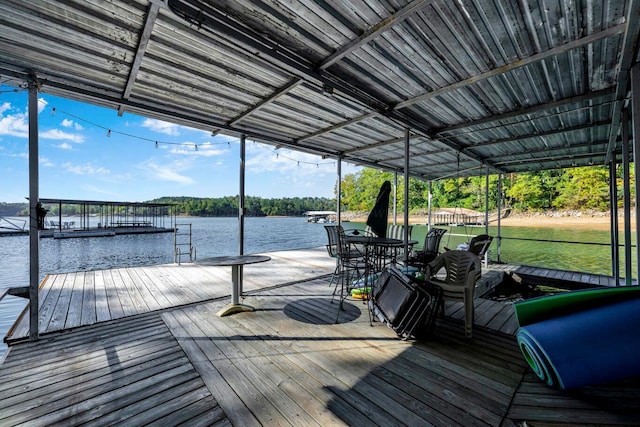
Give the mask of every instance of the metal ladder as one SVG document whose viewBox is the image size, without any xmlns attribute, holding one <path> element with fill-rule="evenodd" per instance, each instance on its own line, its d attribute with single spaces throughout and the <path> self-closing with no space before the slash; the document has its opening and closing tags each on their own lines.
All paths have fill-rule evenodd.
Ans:
<svg viewBox="0 0 640 427">
<path fill-rule="evenodd" d="M 193 262 L 196 258 L 195 249 L 192 243 L 192 223 L 182 223 L 180 224 L 176 223 L 174 227 L 174 263 L 181 264 L 182 258 L 188 256 L 189 258 L 189 262 Z"/>
</svg>

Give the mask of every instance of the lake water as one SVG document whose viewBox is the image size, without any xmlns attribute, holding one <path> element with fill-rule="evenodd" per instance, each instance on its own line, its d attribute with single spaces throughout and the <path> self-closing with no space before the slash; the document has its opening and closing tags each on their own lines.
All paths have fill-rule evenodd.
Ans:
<svg viewBox="0 0 640 427">
<path fill-rule="evenodd" d="M 169 263 L 173 262 L 174 233 L 162 233 L 145 235 L 122 235 L 111 237 L 60 239 L 44 238 L 40 240 L 40 268 L 41 280 L 47 274 L 128 266 L 138 266 Z M 584 245 L 522 241 L 509 238 L 527 238 L 598 243 L 609 244 L 609 235 L 608 231 L 585 231 L 516 227 L 502 227 L 501 262 L 539 266 L 604 274 L 611 274 L 610 246 Z M 322 224 L 307 223 L 304 218 L 245 218 L 245 254 L 282 250 L 289 250 L 324 246 L 328 237 Z M 238 253 L 238 218 L 179 218 L 177 223 L 192 223 L 192 242 L 198 258 L 222 255 L 233 255 Z M 23 236 L 0 237 L 0 288 L 29 285 L 29 237 Z M 4 336 L 26 304 L 26 300 L 9 296 L 0 301 L 0 338 Z M 469 240 L 467 235 L 483 234 L 484 227 L 443 227 L 449 230 L 441 242 L 441 247 L 455 248 L 458 244 Z M 422 242 L 426 233 L 426 226 L 414 226 L 412 238 Z M 363 223 L 344 223 L 345 228 L 365 228 Z M 491 248 L 491 258 L 496 259 L 495 242 Z M 0 360 L 5 349 L 0 342 Z M 489 234 L 494 235 L 498 232 L 492 227 Z"/>
</svg>

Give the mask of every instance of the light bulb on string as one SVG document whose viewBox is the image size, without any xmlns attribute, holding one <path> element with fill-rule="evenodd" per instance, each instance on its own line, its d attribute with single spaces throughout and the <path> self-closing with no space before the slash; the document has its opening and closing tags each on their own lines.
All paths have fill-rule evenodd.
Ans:
<svg viewBox="0 0 640 427">
<path fill-rule="evenodd" d="M 109 137 L 111 136 L 111 131 L 112 130 L 108 129 L 106 136 Z"/>
</svg>

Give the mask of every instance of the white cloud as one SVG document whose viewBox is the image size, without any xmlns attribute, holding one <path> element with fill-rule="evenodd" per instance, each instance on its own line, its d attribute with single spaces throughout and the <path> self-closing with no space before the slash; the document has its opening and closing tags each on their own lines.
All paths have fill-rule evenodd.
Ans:
<svg viewBox="0 0 640 427">
<path fill-rule="evenodd" d="M 39 159 L 39 163 L 41 166 L 48 167 L 53 167 L 54 165 L 55 164 L 48 159 L 49 158 L 44 157 L 40 157 Z"/>
<path fill-rule="evenodd" d="M 165 181 L 174 182 L 186 185 L 191 184 L 195 181 L 189 177 L 180 174 L 178 171 L 184 167 L 184 166 L 177 163 L 169 165 L 160 165 L 156 163 L 152 162 L 147 162 L 141 166 L 149 171 L 150 171 L 154 178 L 159 179 Z"/>
<path fill-rule="evenodd" d="M 4 103 L 0 108 L 0 135 L 6 135 L 23 138 L 28 138 L 28 120 L 26 114 L 20 113 L 10 114 L 13 110 L 12 106 L 8 103 Z M 4 113 L 10 113 L 6 115 L 6 117 Z"/>
<path fill-rule="evenodd" d="M 74 133 L 70 133 L 66 132 L 56 129 L 52 129 L 47 131 L 42 132 L 41 131 L 39 135 L 41 139 L 64 140 L 70 141 L 76 143 L 83 143 L 85 139 L 83 135 Z"/>
<path fill-rule="evenodd" d="M 48 102 L 44 99 L 42 98 L 38 98 L 38 113 L 40 113 L 48 106 Z M 28 109 L 28 106 L 27 107 Z"/>
<path fill-rule="evenodd" d="M 79 131 L 85 129 L 81 125 L 74 121 L 69 119 L 65 119 L 61 122 L 61 126 L 68 128 L 72 128 Z"/>
<path fill-rule="evenodd" d="M 247 168 L 256 173 L 267 172 L 277 172 L 283 174 L 305 175 L 305 176 L 329 173 L 335 173 L 336 167 L 336 161 L 327 159 L 323 159 L 319 156 L 301 152 L 297 152 L 286 149 L 273 150 L 273 148 L 268 146 L 247 144 L 247 160 L 246 164 Z"/>
<path fill-rule="evenodd" d="M 56 145 L 56 147 L 62 149 L 66 150 L 70 150 L 74 147 L 71 144 L 64 142 L 63 143 Z"/>
<path fill-rule="evenodd" d="M 88 163 L 81 165 L 74 165 L 70 163 L 64 163 L 63 168 L 68 172 L 80 175 L 106 175 L 110 174 L 110 170 L 100 166 L 96 166 L 92 164 Z"/>
<path fill-rule="evenodd" d="M 167 122 L 154 119 L 145 119 L 142 124 L 142 126 L 156 132 L 165 134 L 175 136 L 179 135 L 179 130 L 180 126 L 172 123 Z"/>
<path fill-rule="evenodd" d="M 225 148 L 221 149 L 217 146 L 209 145 L 208 143 L 198 144 L 188 142 L 178 146 L 173 146 L 169 151 L 170 153 L 175 154 L 192 156 L 211 157 L 224 155 L 228 150 Z M 197 151 L 195 150 L 197 145 Z"/>
</svg>

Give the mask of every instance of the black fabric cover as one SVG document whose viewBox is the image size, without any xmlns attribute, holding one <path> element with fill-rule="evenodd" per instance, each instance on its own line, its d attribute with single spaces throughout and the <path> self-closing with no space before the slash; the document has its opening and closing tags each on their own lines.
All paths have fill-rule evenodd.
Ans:
<svg viewBox="0 0 640 427">
<path fill-rule="evenodd" d="M 391 184 L 389 181 L 385 181 L 382 185 L 377 196 L 375 204 L 368 217 L 366 223 L 378 237 L 386 237 L 386 232 L 388 221 L 389 199 L 391 191 Z"/>
</svg>

